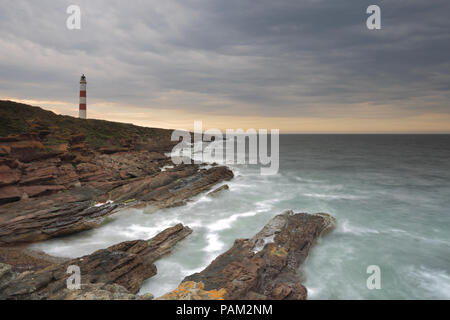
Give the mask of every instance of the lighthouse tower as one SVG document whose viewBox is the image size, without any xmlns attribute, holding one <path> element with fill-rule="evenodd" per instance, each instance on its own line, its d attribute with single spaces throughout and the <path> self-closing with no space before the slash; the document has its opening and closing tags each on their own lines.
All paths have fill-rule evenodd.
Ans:
<svg viewBox="0 0 450 320">
<path fill-rule="evenodd" d="M 86 119 L 87 113 L 86 91 L 87 83 L 85 75 L 84 74 L 81 76 L 80 83 L 80 91 L 79 110 L 79 118 L 84 119 Z"/>
</svg>

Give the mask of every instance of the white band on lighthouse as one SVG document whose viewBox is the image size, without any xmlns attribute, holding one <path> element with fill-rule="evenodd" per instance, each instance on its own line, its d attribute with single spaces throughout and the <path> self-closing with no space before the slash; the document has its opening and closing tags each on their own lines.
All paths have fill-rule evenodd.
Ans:
<svg viewBox="0 0 450 320">
<path fill-rule="evenodd" d="M 86 110 L 81 110 L 80 108 L 79 113 L 79 118 L 84 119 L 86 119 Z"/>
</svg>

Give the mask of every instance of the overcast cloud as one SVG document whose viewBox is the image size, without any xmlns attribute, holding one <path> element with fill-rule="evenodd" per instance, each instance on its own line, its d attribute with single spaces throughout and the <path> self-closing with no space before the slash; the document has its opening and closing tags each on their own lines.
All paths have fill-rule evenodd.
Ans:
<svg viewBox="0 0 450 320">
<path fill-rule="evenodd" d="M 137 108 L 171 109 L 202 114 L 230 116 L 309 117 L 347 117 L 357 114 L 364 117 L 388 118 L 397 115 L 450 114 L 450 0 L 392 0 L 388 1 L 342 0 L 168 0 L 162 1 L 120 0 L 60 1 L 52 0 L 14 1 L 0 0 L 0 96 L 24 99 L 71 102 L 77 99 L 77 82 L 81 73 L 87 73 L 89 102 L 131 105 Z M 382 30 L 373 31 L 366 29 L 366 8 L 371 4 L 378 4 L 382 11 Z M 82 12 L 82 30 L 67 30 L 66 25 L 66 8 L 71 4 L 80 5 Z"/>
</svg>

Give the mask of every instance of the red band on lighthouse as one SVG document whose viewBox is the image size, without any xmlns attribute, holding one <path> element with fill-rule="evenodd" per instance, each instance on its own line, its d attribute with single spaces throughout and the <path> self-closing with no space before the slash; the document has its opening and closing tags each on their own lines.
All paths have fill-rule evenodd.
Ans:
<svg viewBox="0 0 450 320">
<path fill-rule="evenodd" d="M 81 75 L 80 84 L 80 89 L 79 114 L 79 118 L 84 119 L 86 119 L 87 113 L 87 108 L 86 91 L 87 83 L 86 78 L 83 73 L 82 77 Z"/>
</svg>

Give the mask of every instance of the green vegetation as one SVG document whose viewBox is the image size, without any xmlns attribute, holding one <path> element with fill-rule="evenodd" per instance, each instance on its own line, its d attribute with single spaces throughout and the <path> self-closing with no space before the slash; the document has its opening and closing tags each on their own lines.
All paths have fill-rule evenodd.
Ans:
<svg viewBox="0 0 450 320">
<path fill-rule="evenodd" d="M 150 141 L 158 141 L 170 139 L 171 130 L 142 127 L 130 124 L 91 119 L 84 120 L 68 116 L 58 115 L 50 111 L 44 109 L 10 101 L 0 100 L 0 137 L 11 135 L 34 132 L 45 130 L 49 131 L 48 136 L 41 141 L 48 146 L 60 144 L 66 142 L 69 137 L 78 134 L 84 134 L 87 142 L 92 148 L 121 146 L 128 143 L 134 144 L 141 143 L 146 143 Z"/>
</svg>

